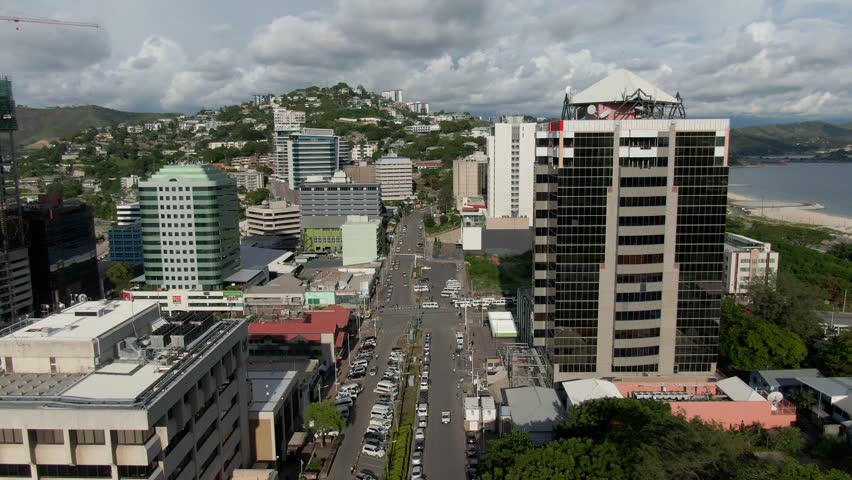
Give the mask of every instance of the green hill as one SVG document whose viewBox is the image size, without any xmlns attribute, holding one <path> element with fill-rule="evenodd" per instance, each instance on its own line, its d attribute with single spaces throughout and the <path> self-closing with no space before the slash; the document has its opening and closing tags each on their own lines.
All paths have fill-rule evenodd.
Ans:
<svg viewBox="0 0 852 480">
<path fill-rule="evenodd" d="M 738 156 L 763 155 L 770 155 L 813 152 L 817 150 L 842 147 L 852 143 L 852 123 L 840 125 L 835 125 L 820 121 L 810 121 L 798 123 L 747 127 L 732 130 L 731 147 L 731 154 Z"/>
<path fill-rule="evenodd" d="M 120 111 L 93 105 L 83 106 L 43 108 L 33 108 L 21 106 L 17 107 L 17 114 L 19 129 L 16 135 L 16 143 L 22 148 L 40 141 L 51 141 L 70 136 L 88 128 L 103 126 L 124 122 L 137 122 L 177 116 L 176 114 L 156 113 L 137 113 Z"/>
</svg>

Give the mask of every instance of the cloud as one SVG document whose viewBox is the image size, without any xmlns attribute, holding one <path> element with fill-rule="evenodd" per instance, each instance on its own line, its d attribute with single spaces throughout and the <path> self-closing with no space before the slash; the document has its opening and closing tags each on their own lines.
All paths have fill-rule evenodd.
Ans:
<svg viewBox="0 0 852 480">
<path fill-rule="evenodd" d="M 0 51 L 0 63 L 5 71 L 23 75 L 48 71 L 62 72 L 80 69 L 107 59 L 110 54 L 110 45 L 108 36 L 103 29 L 66 27 L 52 25 L 2 22 L 0 26 L 0 44 L 5 45 Z"/>
<path fill-rule="evenodd" d="M 213 4 L 203 17 L 195 18 L 192 9 L 176 9 L 174 23 L 183 27 L 195 21 L 210 25 L 186 35 L 186 29 L 168 30 L 163 22 L 138 18 L 165 31 L 138 39 L 132 49 L 119 52 L 105 31 L 21 37 L 21 48 L 0 51 L 0 61 L 15 68 L 18 100 L 43 105 L 92 102 L 118 108 L 187 111 L 245 101 L 254 93 L 280 93 L 310 85 L 329 85 L 341 81 L 375 90 L 403 87 L 406 99 L 428 101 L 433 109 L 464 110 L 484 114 L 522 113 L 558 116 L 565 85 L 583 89 L 616 68 L 628 68 L 671 93 L 681 92 L 691 116 L 725 115 L 796 116 L 804 118 L 847 115 L 852 101 L 852 45 L 848 41 L 848 25 L 852 24 L 852 6 L 842 1 L 718 0 L 714 2 L 655 2 L 639 0 L 585 1 L 433 0 L 327 0 L 316 2 L 292 2 L 287 8 L 260 6 L 263 15 L 216 16 Z M 0 29 L 0 41 L 18 46 L 13 35 Z"/>
</svg>

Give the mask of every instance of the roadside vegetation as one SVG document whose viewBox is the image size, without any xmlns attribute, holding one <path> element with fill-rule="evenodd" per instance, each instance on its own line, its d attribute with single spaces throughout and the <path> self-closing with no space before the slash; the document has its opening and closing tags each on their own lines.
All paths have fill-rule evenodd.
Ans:
<svg viewBox="0 0 852 480">
<path fill-rule="evenodd" d="M 848 473 L 833 468 L 851 468 L 848 448 L 844 451 L 819 443 L 809 448 L 802 433 L 796 427 L 769 431 L 753 426 L 745 426 L 737 431 L 724 429 L 695 420 L 691 421 L 672 414 L 670 404 L 629 399 L 602 399 L 586 402 L 573 410 L 568 421 L 556 427 L 555 440 L 543 445 L 534 445 L 528 433 L 517 431 L 493 441 L 484 457 L 479 480 L 535 479 L 544 478 L 574 479 L 605 478 L 609 480 L 630 479 L 664 479 L 685 478 L 701 480 L 852 480 Z M 771 451 L 777 462 L 764 461 L 754 453 Z"/>
<path fill-rule="evenodd" d="M 486 254 L 476 255 L 470 254 L 464 255 L 471 289 L 478 292 L 500 292 L 506 290 L 513 291 L 517 289 L 532 286 L 532 252 L 528 252 L 518 255 L 494 255 Z"/>
</svg>

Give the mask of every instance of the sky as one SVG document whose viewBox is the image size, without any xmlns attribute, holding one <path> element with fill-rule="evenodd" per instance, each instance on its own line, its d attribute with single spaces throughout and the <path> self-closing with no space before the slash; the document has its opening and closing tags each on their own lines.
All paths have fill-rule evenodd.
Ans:
<svg viewBox="0 0 852 480">
<path fill-rule="evenodd" d="M 486 116 L 519 113 L 543 116 L 559 115 L 566 85 L 580 91 L 616 68 L 627 68 L 673 94 L 682 94 L 689 117 L 721 116 L 772 122 L 814 119 L 852 119 L 852 41 L 852 1 L 715 0 L 711 1 L 623 0 L 403 0 L 229 0 L 54 0 L 0 1 L 0 15 L 51 18 L 99 23 L 99 29 L 0 21 L 0 70 L 12 78 L 17 103 L 32 106 L 95 104 L 128 111 L 190 112 L 248 101 L 254 93 L 283 93 L 310 85 L 329 86 L 341 81 L 373 91 L 402 88 L 405 101 L 428 101 L 432 110 L 465 111 Z"/>
</svg>

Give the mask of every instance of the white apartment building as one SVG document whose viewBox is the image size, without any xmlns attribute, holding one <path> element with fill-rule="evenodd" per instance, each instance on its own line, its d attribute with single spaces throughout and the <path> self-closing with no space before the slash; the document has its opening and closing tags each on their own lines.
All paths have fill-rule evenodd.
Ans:
<svg viewBox="0 0 852 480">
<path fill-rule="evenodd" d="M 246 374 L 248 329 L 246 321 L 217 321 L 210 315 L 186 315 L 174 320 L 162 319 L 157 303 L 142 301 L 84 302 L 31 324 L 25 324 L 0 338 L 0 355 L 4 369 L 0 377 L 0 421 L 3 441 L 0 445 L 0 466 L 7 476 L 22 478 L 68 478 L 210 480 L 230 477 L 234 470 L 250 465 L 251 456 L 248 407 L 249 395 Z"/>
<path fill-rule="evenodd" d="M 141 222 L 141 210 L 140 203 L 136 202 L 137 203 L 123 204 L 116 205 L 116 218 L 118 226 L 135 224 Z"/>
<path fill-rule="evenodd" d="M 283 201 L 271 201 L 261 205 L 248 207 L 246 211 L 246 218 L 248 229 L 248 235 L 259 235 L 266 236 L 271 235 L 283 237 L 297 244 L 301 233 L 301 218 L 300 207 Z"/>
<path fill-rule="evenodd" d="M 264 187 L 265 175 L 262 173 L 255 170 L 243 170 L 239 171 L 235 171 L 227 172 L 228 175 L 236 180 L 237 186 L 238 188 L 242 187 L 249 191 L 253 191 Z"/>
<path fill-rule="evenodd" d="M 507 117 L 505 123 L 497 123 L 493 126 L 492 135 L 487 138 L 487 152 L 489 159 L 487 182 L 487 208 L 489 216 L 494 218 L 507 217 L 526 217 L 531 227 L 534 219 L 534 186 L 535 182 L 534 167 L 535 163 L 536 123 L 523 123 L 522 117 Z"/>
<path fill-rule="evenodd" d="M 365 161 L 371 159 L 378 147 L 378 143 L 372 142 L 371 143 L 367 143 L 356 145 L 351 148 L 351 161 L 356 162 Z"/>
<path fill-rule="evenodd" d="M 730 233 L 726 233 L 724 249 L 725 261 L 724 265 L 725 287 L 725 293 L 741 299 L 747 294 L 749 284 L 756 279 L 768 279 L 777 275 L 779 264 L 779 253 L 771 250 L 771 244 L 761 242 L 751 238 Z"/>
<path fill-rule="evenodd" d="M 416 125 L 404 126 L 404 131 L 414 134 L 428 134 L 428 133 L 440 131 L 440 125 L 434 124 L 420 124 Z"/>
<path fill-rule="evenodd" d="M 486 187 L 488 166 L 488 157 L 482 152 L 475 152 L 467 157 L 453 161 L 453 193 L 456 204 L 456 209 L 461 212 L 463 210 L 465 199 L 472 197 L 481 197 Z"/>
<path fill-rule="evenodd" d="M 393 102 L 403 102 L 403 91 L 400 89 L 396 89 L 392 90 L 384 91 L 381 93 L 382 97 Z"/>
<path fill-rule="evenodd" d="M 380 184 L 382 201 L 401 200 L 406 200 L 413 197 L 413 182 L 412 177 L 413 165 L 410 159 L 405 157 L 383 157 L 376 162 L 376 180 Z"/>
<path fill-rule="evenodd" d="M 208 149 L 227 148 L 232 148 L 241 149 L 249 142 L 245 141 L 222 141 L 218 142 L 208 142 Z"/>
<path fill-rule="evenodd" d="M 409 110 L 416 113 L 421 114 L 429 114 L 429 104 L 425 102 L 417 101 L 413 102 L 407 102 L 406 104 Z"/>
<path fill-rule="evenodd" d="M 283 107 L 275 107 L 273 110 L 274 130 L 277 132 L 282 131 L 293 132 L 301 130 L 305 123 L 306 119 L 305 112 L 303 111 L 290 110 Z"/>
<path fill-rule="evenodd" d="M 138 185 L 139 180 L 140 182 L 140 177 L 136 175 L 131 175 L 127 177 L 122 177 L 120 180 L 120 185 L 123 190 L 128 190 Z"/>
</svg>

